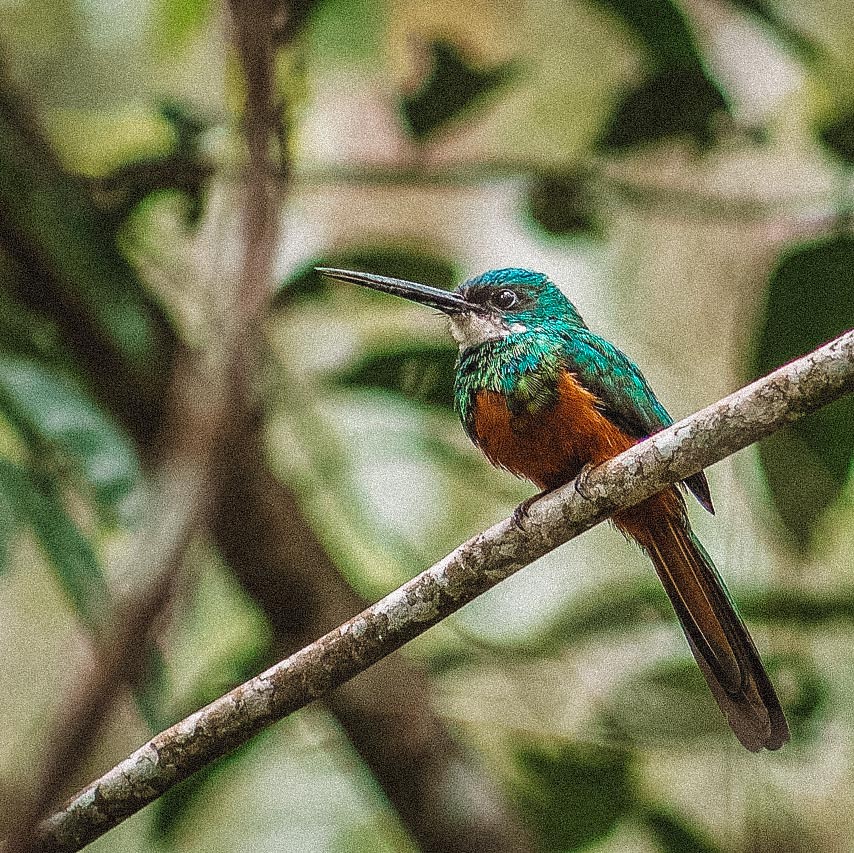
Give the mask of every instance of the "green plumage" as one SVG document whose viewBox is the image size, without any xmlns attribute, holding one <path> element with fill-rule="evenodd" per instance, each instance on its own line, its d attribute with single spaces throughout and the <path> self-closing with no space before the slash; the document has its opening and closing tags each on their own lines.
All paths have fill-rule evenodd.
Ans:
<svg viewBox="0 0 854 853">
<path fill-rule="evenodd" d="M 507 326 L 527 329 L 462 350 L 459 355 L 455 382 L 455 404 L 467 433 L 473 436 L 473 405 L 476 393 L 481 390 L 490 390 L 503 394 L 513 415 L 534 414 L 556 404 L 558 376 L 565 371 L 572 373 L 576 381 L 595 396 L 603 414 L 630 436 L 641 439 L 669 426 L 673 421 L 652 390 L 637 366 L 615 346 L 589 330 L 575 307 L 545 275 L 524 269 L 511 268 L 491 271 L 465 282 L 457 291 L 472 302 L 488 303 L 497 293 L 511 288 L 518 298 L 517 304 L 502 314 Z M 685 481 L 706 509 L 713 511 L 705 475 L 697 474 Z"/>
<path fill-rule="evenodd" d="M 460 348 L 454 398 L 467 432 L 495 465 L 505 467 L 548 489 L 561 485 L 588 465 L 596 465 L 671 423 L 671 419 L 634 363 L 612 345 L 589 330 L 575 308 L 545 275 L 522 269 L 494 270 L 466 282 L 455 292 L 358 271 L 323 269 L 324 274 L 406 298 L 445 312 Z M 748 632 L 731 603 L 713 562 L 691 530 L 682 496 L 677 489 L 668 488 L 632 507 L 622 508 L 613 518 L 618 528 L 643 548 L 654 564 L 712 694 L 739 740 L 750 750 L 777 749 L 790 739 L 784 713 Z M 684 481 L 708 510 L 713 511 L 705 476 L 700 472 Z M 538 495 L 521 504 L 513 515 L 520 526 Z M 478 399 L 483 390 L 499 395 L 499 399 Z"/>
</svg>

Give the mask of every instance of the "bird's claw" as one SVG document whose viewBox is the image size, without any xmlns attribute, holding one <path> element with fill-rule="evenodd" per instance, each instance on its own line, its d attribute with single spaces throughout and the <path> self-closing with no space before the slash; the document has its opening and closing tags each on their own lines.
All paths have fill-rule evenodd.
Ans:
<svg viewBox="0 0 854 853">
<path fill-rule="evenodd" d="M 528 518 L 531 507 L 549 491 L 542 491 L 526 499 L 515 508 L 511 518 L 511 524 L 523 532 L 527 532 L 526 522 Z"/>
<path fill-rule="evenodd" d="M 594 500 L 595 496 L 589 486 L 589 477 L 594 470 L 598 466 L 592 463 L 586 463 L 582 468 L 575 479 L 574 483 L 576 491 L 583 497 L 588 500 Z"/>
</svg>

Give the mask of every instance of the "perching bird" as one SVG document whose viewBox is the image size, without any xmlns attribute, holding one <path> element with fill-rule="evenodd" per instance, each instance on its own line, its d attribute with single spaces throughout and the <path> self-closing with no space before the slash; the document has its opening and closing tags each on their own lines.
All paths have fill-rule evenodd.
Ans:
<svg viewBox="0 0 854 853">
<path fill-rule="evenodd" d="M 454 292 L 362 272 L 317 268 L 326 276 L 360 284 L 436 308 L 449 315 L 451 333 L 459 345 L 455 390 L 455 402 L 466 432 L 490 462 L 536 484 L 545 494 L 673 422 L 636 365 L 617 348 L 588 329 L 577 309 L 545 275 L 521 268 L 492 270 L 465 282 Z M 691 529 L 680 489 L 675 485 L 633 507 L 619 511 L 612 521 L 650 556 L 681 623 L 691 649 L 713 695 L 740 742 L 750 751 L 779 748 L 790 739 L 782 708 L 747 629 L 737 613 L 714 564 Z M 709 512 L 714 512 L 706 476 L 701 471 L 683 482 Z M 525 516 L 530 500 L 517 510 L 517 519 Z"/>
</svg>

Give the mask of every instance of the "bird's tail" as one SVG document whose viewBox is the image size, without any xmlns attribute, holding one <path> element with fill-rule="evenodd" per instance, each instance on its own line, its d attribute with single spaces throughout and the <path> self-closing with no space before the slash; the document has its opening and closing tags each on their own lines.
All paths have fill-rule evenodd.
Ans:
<svg viewBox="0 0 854 853">
<path fill-rule="evenodd" d="M 714 697 L 739 741 L 749 750 L 777 749 L 789 740 L 789 731 L 781 706 L 749 633 L 735 609 L 714 564 L 688 525 L 681 496 L 674 490 L 669 490 L 620 515 L 616 520 L 619 527 L 638 542 L 651 558 L 680 621 L 694 656 Z"/>
</svg>

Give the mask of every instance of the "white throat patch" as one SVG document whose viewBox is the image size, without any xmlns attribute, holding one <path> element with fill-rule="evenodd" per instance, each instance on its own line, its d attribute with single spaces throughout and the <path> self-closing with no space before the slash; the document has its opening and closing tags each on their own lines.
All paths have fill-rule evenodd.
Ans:
<svg viewBox="0 0 854 853">
<path fill-rule="evenodd" d="M 450 316 L 450 332 L 462 351 L 486 342 L 506 338 L 513 334 L 527 331 L 527 327 L 520 323 L 508 324 L 496 315 L 484 315 L 472 312 Z"/>
</svg>

